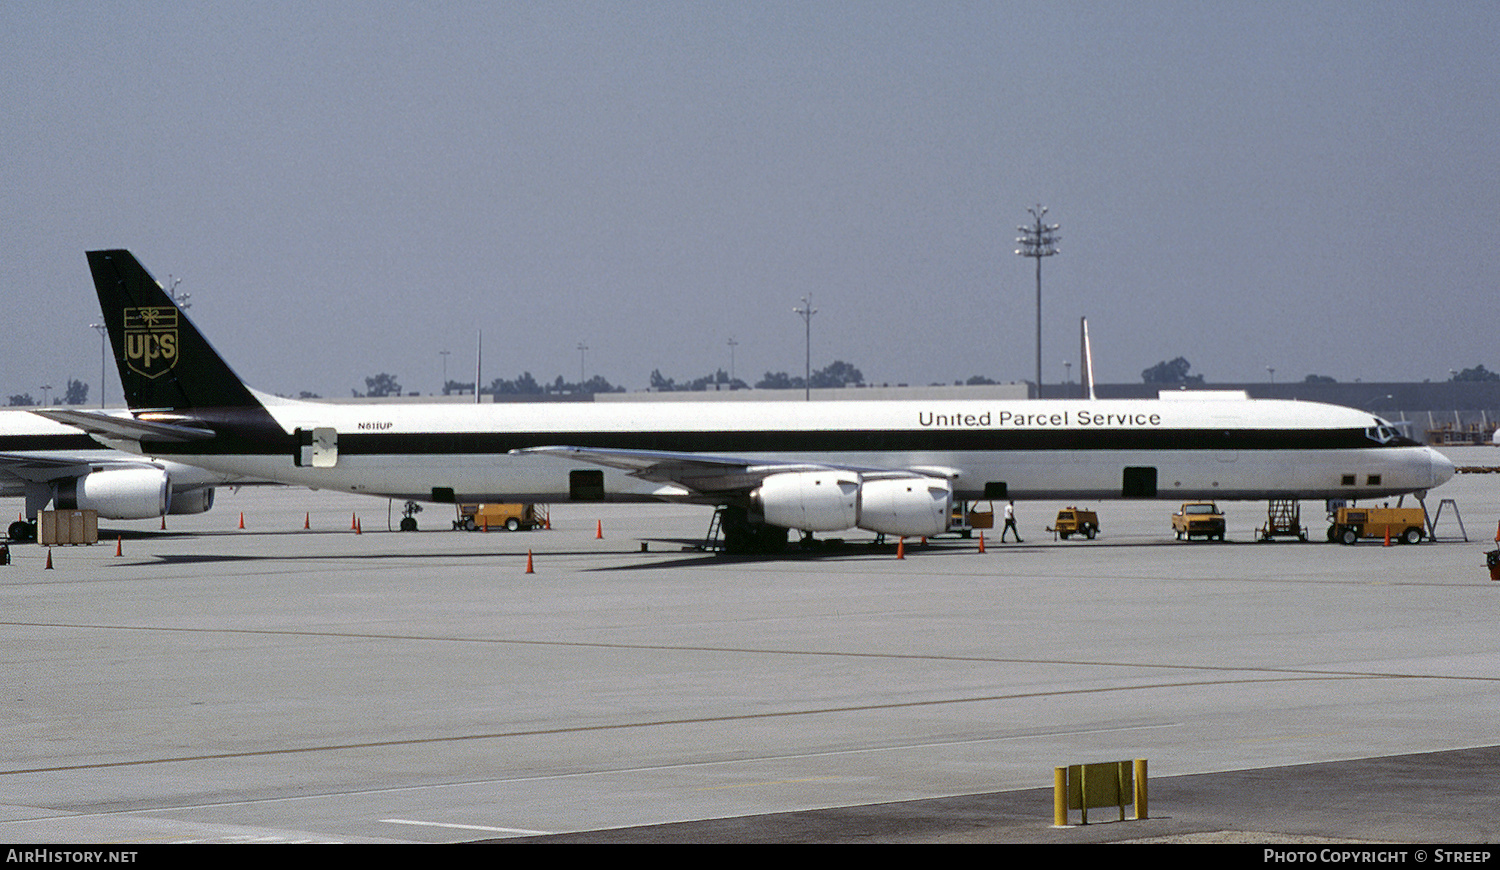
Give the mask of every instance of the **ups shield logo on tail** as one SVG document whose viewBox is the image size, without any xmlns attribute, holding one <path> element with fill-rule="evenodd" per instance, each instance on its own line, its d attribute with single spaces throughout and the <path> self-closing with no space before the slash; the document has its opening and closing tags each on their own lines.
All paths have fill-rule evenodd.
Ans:
<svg viewBox="0 0 1500 870">
<path fill-rule="evenodd" d="M 154 307 L 124 308 L 123 315 L 125 362 L 129 369 L 147 378 L 156 378 L 171 370 L 178 360 L 178 310 L 173 307 Z"/>
</svg>

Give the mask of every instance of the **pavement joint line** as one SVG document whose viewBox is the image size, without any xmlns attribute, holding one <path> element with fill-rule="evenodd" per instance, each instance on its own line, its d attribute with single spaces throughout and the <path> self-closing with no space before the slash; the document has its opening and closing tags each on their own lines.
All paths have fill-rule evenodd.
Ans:
<svg viewBox="0 0 1500 870">
<path fill-rule="evenodd" d="M 7 776 L 82 770 L 114 769 L 162 764 L 292 755 L 339 751 L 444 744 L 530 737 L 731 722 L 742 722 L 809 716 L 896 710 L 974 703 L 982 703 L 1193 687 L 1368 679 L 1363 676 L 1315 676 L 1264 677 L 1248 679 L 1151 683 L 1054 691 L 1046 691 L 861 705 L 799 709 L 735 715 L 681 718 L 472 734 L 448 735 L 395 740 L 280 748 L 121 761 L 0 770 L 0 776 Z"/>
<path fill-rule="evenodd" d="M 757 655 L 794 656 L 1061 666 L 1131 668 L 1239 673 L 1280 674 L 1296 676 L 1344 678 L 1418 679 L 1453 681 L 1500 682 L 1500 675 L 1492 676 L 1342 670 L 1313 668 L 1239 666 L 1196 664 L 939 655 L 904 653 L 779 649 L 623 643 L 505 638 L 457 637 L 378 633 L 211 627 L 129 625 L 0 621 L 0 627 L 93 629 L 119 631 L 244 634 L 269 636 L 509 645 L 544 646 L 622 650 L 725 653 Z"/>
</svg>

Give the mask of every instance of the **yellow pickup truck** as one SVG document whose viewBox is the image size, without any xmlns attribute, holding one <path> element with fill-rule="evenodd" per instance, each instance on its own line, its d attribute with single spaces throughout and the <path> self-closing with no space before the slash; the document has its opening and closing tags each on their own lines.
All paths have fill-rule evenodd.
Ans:
<svg viewBox="0 0 1500 870">
<path fill-rule="evenodd" d="M 1225 537 L 1226 523 L 1225 516 L 1212 501 L 1183 502 L 1178 512 L 1172 514 L 1172 526 L 1178 540 L 1191 540 L 1195 537 L 1200 537 L 1206 540 L 1216 539 L 1222 542 Z"/>
</svg>

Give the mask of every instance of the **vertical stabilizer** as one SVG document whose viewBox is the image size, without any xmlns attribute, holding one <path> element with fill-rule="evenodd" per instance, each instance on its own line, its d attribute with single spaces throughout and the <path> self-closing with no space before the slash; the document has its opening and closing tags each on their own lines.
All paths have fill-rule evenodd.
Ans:
<svg viewBox="0 0 1500 870">
<path fill-rule="evenodd" d="M 1097 399 L 1093 371 L 1091 346 L 1086 317 L 1082 317 L 1080 321 L 1080 345 L 1081 373 L 1085 397 L 1091 400 Z"/>
<path fill-rule="evenodd" d="M 131 409 L 261 408 L 260 404 L 164 290 L 130 252 L 124 250 L 88 251 L 87 256 L 128 405 Z"/>
</svg>

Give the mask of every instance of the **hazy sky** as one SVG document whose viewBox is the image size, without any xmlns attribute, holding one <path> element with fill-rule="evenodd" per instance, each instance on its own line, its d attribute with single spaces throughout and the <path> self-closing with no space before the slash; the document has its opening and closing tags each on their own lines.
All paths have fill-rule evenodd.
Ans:
<svg viewBox="0 0 1500 870">
<path fill-rule="evenodd" d="M 251 386 L 344 397 L 374 372 L 394 372 L 407 390 L 437 391 L 447 349 L 450 378 L 471 380 L 476 330 L 484 330 L 485 377 L 578 378 L 582 342 L 589 374 L 641 390 L 653 368 L 682 381 L 728 367 L 752 383 L 767 371 L 802 372 L 803 322 L 791 310 L 813 293 L 813 367 L 845 359 L 876 383 L 1033 378 L 1034 263 L 1012 254 L 1026 207 L 1044 203 L 1061 226 L 1062 254 L 1044 262 L 1044 379 L 1056 383 L 1077 356 L 1077 318 L 1089 316 L 1100 381 L 1139 381 L 1142 368 L 1181 355 L 1212 383 L 1330 375 L 1341 380 L 1446 379 L 1450 369 L 1500 366 L 1495 313 L 1500 270 L 1500 5 L 1492 2 L 942 2 L 188 3 L 11 1 L 0 4 L 0 281 L 7 312 L 0 350 L 0 397 L 80 377 L 99 395 L 99 314 L 83 251 L 128 246 L 161 281 L 180 277 L 193 317 Z M 120 400 L 112 363 L 107 392 Z"/>
</svg>

